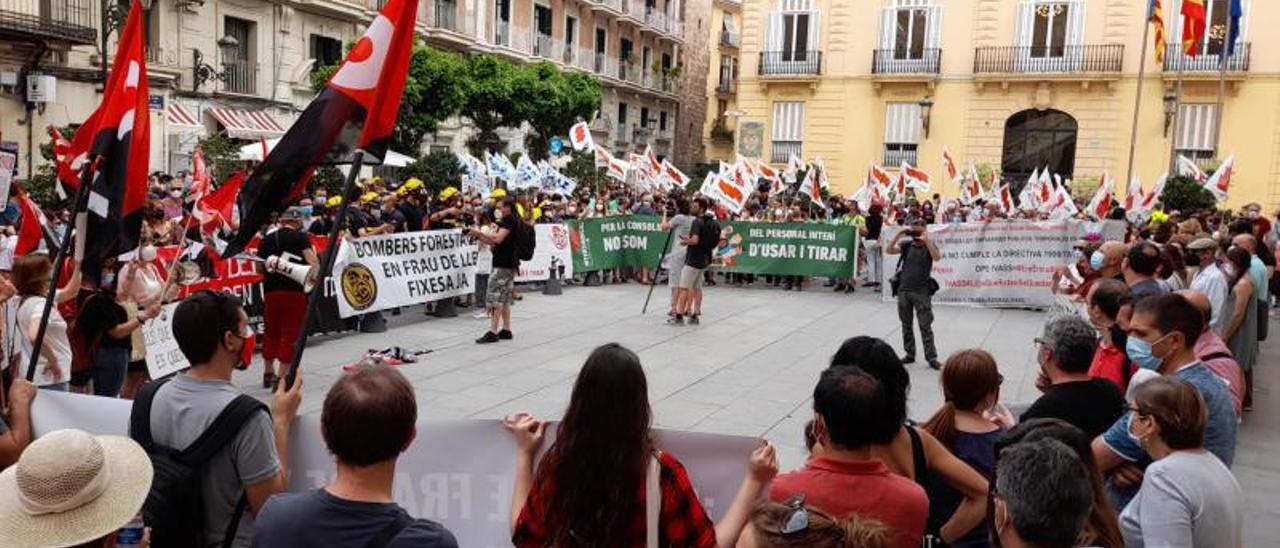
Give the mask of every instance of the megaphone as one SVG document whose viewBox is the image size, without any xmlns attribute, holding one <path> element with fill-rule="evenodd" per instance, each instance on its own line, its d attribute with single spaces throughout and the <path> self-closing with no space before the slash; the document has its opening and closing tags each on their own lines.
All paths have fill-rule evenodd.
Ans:
<svg viewBox="0 0 1280 548">
<path fill-rule="evenodd" d="M 303 286 L 304 292 L 310 293 L 314 288 L 317 282 L 317 268 L 306 264 L 293 263 L 278 256 L 270 256 L 265 262 L 267 271 L 285 276 L 293 280 Z"/>
</svg>

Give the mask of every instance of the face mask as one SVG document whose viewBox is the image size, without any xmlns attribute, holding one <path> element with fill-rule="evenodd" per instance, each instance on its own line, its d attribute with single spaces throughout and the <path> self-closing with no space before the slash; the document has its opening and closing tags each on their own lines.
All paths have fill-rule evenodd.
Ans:
<svg viewBox="0 0 1280 548">
<path fill-rule="evenodd" d="M 169 194 L 172 198 L 178 199 L 182 197 L 182 191 L 180 190 L 171 190 L 170 189 Z"/>
<path fill-rule="evenodd" d="M 139 255 L 140 259 L 145 262 L 151 262 L 155 260 L 157 255 L 157 251 L 155 247 L 149 245 L 144 247 L 140 250 Z"/>
<path fill-rule="evenodd" d="M 101 278 L 100 283 L 100 287 L 105 288 L 109 288 L 114 287 L 115 279 L 116 276 L 114 272 L 110 273 L 104 273 Z"/>
<path fill-rule="evenodd" d="M 314 206 L 300 206 L 299 209 L 303 216 L 312 216 L 314 213 Z"/>
<path fill-rule="evenodd" d="M 1152 355 L 1154 343 L 1148 342 L 1136 336 L 1130 336 L 1127 341 L 1125 349 L 1126 354 L 1132 362 L 1136 363 L 1140 368 L 1155 371 L 1157 371 L 1162 363 L 1162 358 Z M 1163 340 L 1163 336 L 1155 342 Z"/>
<path fill-rule="evenodd" d="M 242 338 L 244 342 L 240 351 L 241 364 L 247 367 L 251 363 L 254 351 L 256 345 L 255 340 L 256 336 L 251 330 L 250 333 Z"/>
<path fill-rule="evenodd" d="M 1077 248 L 1073 250 L 1073 261 L 1077 263 L 1085 259 L 1085 254 L 1083 250 Z"/>
<path fill-rule="evenodd" d="M 1099 250 L 1093 252 L 1090 258 L 1090 266 L 1095 271 L 1099 271 L 1104 268 L 1106 256 Z"/>
<path fill-rule="evenodd" d="M 1130 412 L 1128 418 L 1126 426 L 1126 434 L 1140 447 L 1144 447 L 1144 438 L 1133 433 L 1132 429 L 1133 421 L 1136 416 L 1136 412 Z"/>
</svg>

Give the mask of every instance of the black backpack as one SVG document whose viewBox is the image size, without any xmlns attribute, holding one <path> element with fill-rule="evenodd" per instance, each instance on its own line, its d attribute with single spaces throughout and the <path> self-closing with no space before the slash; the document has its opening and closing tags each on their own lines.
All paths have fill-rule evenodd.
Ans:
<svg viewBox="0 0 1280 548">
<path fill-rule="evenodd" d="M 536 231 L 533 225 L 525 222 L 522 220 L 518 220 L 518 224 L 515 245 L 517 257 L 520 261 L 529 261 L 533 258 L 536 246 Z"/>
<path fill-rule="evenodd" d="M 241 394 L 223 409 L 207 429 L 188 447 L 181 451 L 158 445 L 152 439 L 150 424 L 152 404 L 158 389 L 171 378 L 145 384 L 140 390 L 133 404 L 130 421 L 130 437 L 139 443 L 147 452 L 154 469 L 153 481 L 142 510 L 144 521 L 151 530 L 151 545 L 157 548 L 200 546 L 199 539 L 204 529 L 204 513 L 201 480 L 206 463 L 222 449 L 231 443 L 247 421 L 259 411 L 269 412 L 264 404 L 250 396 Z M 225 548 L 232 546 L 242 513 L 247 505 L 247 495 L 242 494 L 220 545 Z"/>
</svg>

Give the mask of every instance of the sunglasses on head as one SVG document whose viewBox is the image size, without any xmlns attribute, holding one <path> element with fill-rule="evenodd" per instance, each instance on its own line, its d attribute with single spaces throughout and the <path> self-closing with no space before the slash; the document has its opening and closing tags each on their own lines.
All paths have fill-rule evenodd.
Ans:
<svg viewBox="0 0 1280 548">
<path fill-rule="evenodd" d="M 797 494 L 783 503 L 789 510 L 779 527 L 779 533 L 784 536 L 794 534 L 806 530 L 809 526 L 809 515 L 804 503 L 805 499 L 804 494 Z"/>
</svg>

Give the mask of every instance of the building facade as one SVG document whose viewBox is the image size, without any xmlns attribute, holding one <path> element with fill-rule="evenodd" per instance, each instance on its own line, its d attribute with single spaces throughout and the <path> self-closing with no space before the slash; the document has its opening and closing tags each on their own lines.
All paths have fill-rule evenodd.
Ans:
<svg viewBox="0 0 1280 548">
<path fill-rule="evenodd" d="M 1143 54 L 1147 2 L 1112 0 L 765 0 L 743 3 L 737 126 L 732 129 L 733 151 L 781 164 L 792 152 L 806 159 L 823 158 L 836 192 L 851 193 L 861 185 L 871 164 L 896 167 L 905 161 L 934 173 L 935 190 L 954 197 L 959 186 L 941 179 L 942 154 L 945 147 L 958 162 L 989 166 L 1014 182 L 1043 167 L 1075 181 L 1096 181 L 1105 171 L 1120 180 L 1127 176 L 1131 138 L 1137 145 L 1133 173 L 1147 185 L 1169 169 L 1171 147 L 1209 169 L 1234 154 L 1236 168 L 1229 205 L 1254 201 L 1280 206 L 1280 52 L 1280 36 L 1265 34 L 1266 21 L 1280 21 L 1280 3 L 1246 0 L 1238 39 L 1226 65 L 1220 132 L 1218 126 L 1219 53 L 1225 40 L 1229 0 L 1204 0 L 1209 13 L 1209 38 L 1196 46 L 1200 57 L 1180 54 L 1181 21 L 1179 0 L 1163 2 L 1167 51 L 1163 63 L 1156 63 L 1152 46 Z M 1182 94 L 1176 95 L 1179 66 L 1183 76 Z M 729 152 L 720 147 L 708 151 L 717 155 Z M 709 122 L 705 138 L 713 139 Z"/>
<path fill-rule="evenodd" d="M 345 44 L 357 38 L 383 5 L 385 0 L 320 0 L 316 1 L 142 0 L 146 15 L 146 48 L 151 90 L 152 170 L 178 171 L 189 167 L 192 148 L 201 137 L 219 133 L 248 142 L 280 137 L 312 98 L 311 75 L 316 67 L 341 61 Z M 596 74 L 604 88 L 603 105 L 592 127 L 597 141 L 619 151 L 642 150 L 650 144 L 664 157 L 674 151 L 679 110 L 680 55 L 686 31 L 681 0 L 419 0 L 418 30 L 430 46 L 462 53 L 494 53 L 518 62 L 549 60 L 567 69 Z M 102 50 L 112 55 L 129 2 L 89 0 L 0 0 L 0 143 L 19 152 L 18 179 L 25 178 L 43 162 L 37 147 L 47 141 L 46 128 L 82 122 L 98 104 L 105 72 Z M 462 120 L 447 122 L 429 145 L 461 151 L 472 133 Z M 37 80 L 42 92 L 56 94 L 43 102 L 29 102 L 26 80 Z M 509 151 L 523 149 L 522 130 L 503 132 Z M 109 29 L 104 49 L 100 30 Z M 702 74 L 690 77 L 701 83 Z"/>
<path fill-rule="evenodd" d="M 710 43 L 709 70 L 706 85 L 707 106 L 703 130 L 703 141 L 707 158 L 711 160 L 731 160 L 733 156 L 733 142 L 738 113 L 737 96 L 740 71 L 740 50 L 742 43 L 741 25 L 742 19 L 742 3 L 737 0 L 714 0 L 711 21 L 708 34 Z"/>
</svg>

